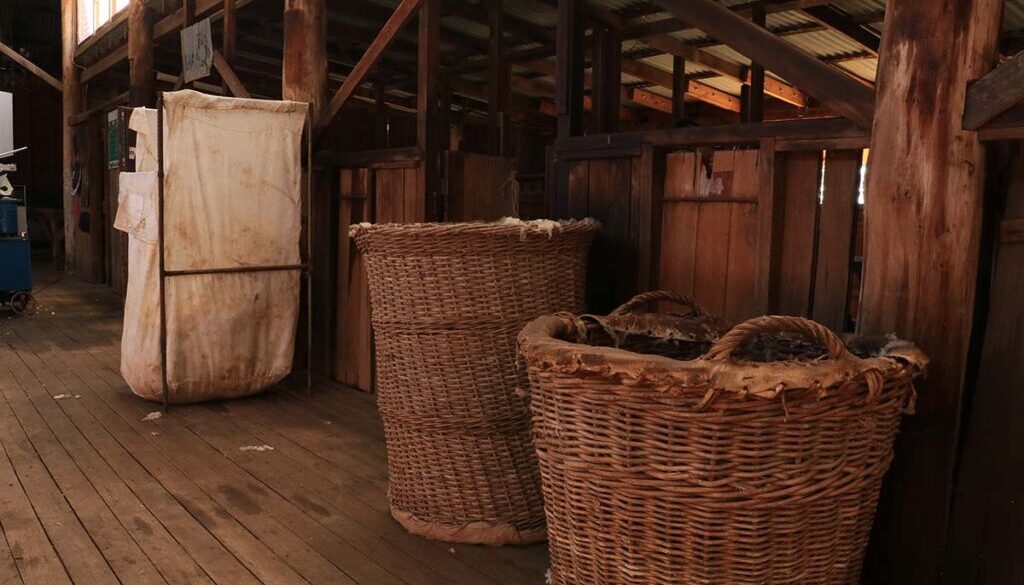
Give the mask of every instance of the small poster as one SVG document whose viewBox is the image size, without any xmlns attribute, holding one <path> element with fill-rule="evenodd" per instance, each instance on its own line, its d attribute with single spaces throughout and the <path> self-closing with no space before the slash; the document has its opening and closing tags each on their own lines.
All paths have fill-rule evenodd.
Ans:
<svg viewBox="0 0 1024 585">
<path fill-rule="evenodd" d="M 183 83 L 189 83 L 209 75 L 211 70 L 214 51 L 211 30 L 210 20 L 207 18 L 181 31 L 182 65 Z"/>
<path fill-rule="evenodd" d="M 119 131 L 118 110 L 113 110 L 107 113 L 107 169 L 118 169 L 120 162 L 120 144 L 121 132 Z"/>
</svg>

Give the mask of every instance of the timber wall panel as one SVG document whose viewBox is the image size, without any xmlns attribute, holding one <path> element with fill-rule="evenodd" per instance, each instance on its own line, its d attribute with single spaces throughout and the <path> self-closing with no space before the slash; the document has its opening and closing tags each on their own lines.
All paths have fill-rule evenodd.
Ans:
<svg viewBox="0 0 1024 585">
<path fill-rule="evenodd" d="M 1008 197 L 999 230 L 992 286 L 987 299 L 988 319 L 970 416 L 953 502 L 950 538 L 944 558 L 943 585 L 993 585 L 1024 582 L 1024 565 L 1020 553 L 1024 546 L 1024 512 L 1020 505 L 1024 492 L 1024 475 L 1017 471 L 1024 466 L 1024 394 L 1020 390 L 1020 380 L 1024 378 L 1024 307 L 1019 298 L 1024 285 L 1024 152 L 1018 149 L 1012 155 Z"/>
<path fill-rule="evenodd" d="M 336 316 L 335 353 L 333 377 L 337 380 L 354 387 L 368 391 L 372 389 L 372 338 L 370 324 L 368 282 L 362 258 L 348 234 L 350 224 L 373 221 L 372 213 L 374 204 L 370 189 L 371 171 L 367 169 L 342 169 L 339 174 L 339 228 L 337 233 L 339 256 Z"/>
<path fill-rule="evenodd" d="M 862 154 L 861 150 L 833 150 L 826 153 L 823 198 L 821 206 L 815 268 L 815 280 L 812 315 L 815 320 L 837 331 L 842 331 L 847 328 L 847 311 L 855 235 L 857 200 Z"/>
<path fill-rule="evenodd" d="M 783 207 L 780 246 L 780 262 L 778 284 L 778 305 L 773 309 L 780 314 L 805 316 L 810 314 L 819 207 L 818 200 L 822 159 L 821 151 L 788 153 L 786 168 L 786 186 L 783 197 Z"/>
<path fill-rule="evenodd" d="M 602 313 L 609 312 L 637 292 L 639 249 L 641 245 L 650 246 L 651 242 L 639 242 L 641 232 L 632 216 L 640 211 L 642 194 L 639 190 L 639 184 L 633 182 L 634 160 L 638 157 L 620 157 L 570 162 L 567 201 L 570 218 L 594 217 L 604 226 L 591 251 L 588 273 L 588 305 L 591 311 Z"/>
<path fill-rule="evenodd" d="M 338 273 L 334 360 L 332 375 L 337 380 L 365 391 L 373 390 L 373 357 L 368 284 L 363 260 L 348 235 L 349 225 L 362 222 L 389 223 L 410 223 L 423 221 L 423 205 L 416 188 L 417 167 L 403 166 L 396 168 L 369 168 L 340 169 L 339 174 Z"/>
<path fill-rule="evenodd" d="M 516 168 L 516 159 L 457 152 L 447 152 L 449 184 L 447 220 L 452 221 L 469 221 L 478 220 L 491 221 L 514 215 L 513 202 L 500 191 L 501 187 Z"/>
<path fill-rule="evenodd" d="M 663 201 L 659 287 L 691 295 L 706 310 L 736 321 L 754 316 L 764 299 L 758 299 L 755 280 L 758 251 L 758 207 L 756 202 L 760 186 L 759 152 L 755 150 L 724 150 L 715 153 L 711 161 L 711 174 L 706 173 L 708 162 L 704 153 L 676 152 L 667 155 Z M 720 181 L 724 191 L 710 185 L 713 179 Z"/>
</svg>

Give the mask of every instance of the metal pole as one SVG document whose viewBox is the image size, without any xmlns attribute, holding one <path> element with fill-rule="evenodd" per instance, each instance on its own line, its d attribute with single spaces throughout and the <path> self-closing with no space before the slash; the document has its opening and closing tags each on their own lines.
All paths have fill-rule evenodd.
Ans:
<svg viewBox="0 0 1024 585">
<path fill-rule="evenodd" d="M 307 169 L 306 180 L 306 257 L 304 261 L 306 272 L 307 332 L 307 357 L 307 392 L 312 393 L 313 314 L 312 274 L 313 262 L 312 256 L 313 246 L 313 216 L 312 212 L 313 202 L 312 181 L 313 173 L 313 151 L 312 118 L 313 104 L 309 103 L 307 109 L 305 127 L 307 154 L 306 165 Z"/>
<path fill-rule="evenodd" d="M 160 335 L 163 411 L 167 413 L 169 388 L 167 365 L 167 337 L 165 281 L 166 277 L 164 248 L 165 220 L 163 140 L 163 92 L 159 92 L 157 99 L 157 141 L 158 207 L 159 212 L 158 233 L 160 312 Z"/>
</svg>

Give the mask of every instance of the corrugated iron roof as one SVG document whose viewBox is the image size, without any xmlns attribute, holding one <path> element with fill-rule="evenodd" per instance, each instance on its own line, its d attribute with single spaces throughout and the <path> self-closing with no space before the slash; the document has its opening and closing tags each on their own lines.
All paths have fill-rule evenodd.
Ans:
<svg viewBox="0 0 1024 585">
<path fill-rule="evenodd" d="M 874 81 L 877 69 L 877 60 L 868 49 L 845 35 L 822 25 L 807 13 L 799 10 L 789 10 L 767 14 L 767 27 L 778 32 L 784 40 L 866 81 Z M 557 10 L 553 2 L 541 0 L 503 0 L 504 9 L 509 15 L 548 29 L 554 29 L 557 24 Z M 654 22 L 673 17 L 669 13 L 658 10 L 650 0 L 588 0 L 594 5 L 629 16 L 636 22 Z M 886 0 L 837 0 L 832 4 L 857 23 L 877 31 L 883 27 L 880 18 L 884 13 Z M 750 65 L 750 59 L 725 45 L 715 44 L 699 29 L 690 28 L 670 33 L 673 37 L 693 45 L 708 53 L 742 65 Z M 489 32 L 485 25 L 455 14 L 444 16 L 445 27 L 476 39 L 487 39 Z M 1020 31 L 1024 37 L 1024 0 L 1007 0 L 1003 25 L 1004 31 Z M 702 82 L 733 95 L 739 95 L 741 84 L 736 80 L 720 76 L 703 78 Z M 664 71 L 671 72 L 673 59 L 669 54 L 641 57 L 643 62 Z M 643 53 L 647 47 L 641 38 L 623 42 L 623 51 L 628 54 Z M 709 69 L 691 62 L 686 62 L 687 74 L 707 74 Z M 746 3 L 750 0 L 718 0 L 722 5 L 731 6 Z M 384 6 L 395 6 L 399 0 L 369 0 Z M 634 76 L 622 75 L 624 85 L 639 82 Z M 664 94 L 659 88 L 655 93 Z"/>
</svg>

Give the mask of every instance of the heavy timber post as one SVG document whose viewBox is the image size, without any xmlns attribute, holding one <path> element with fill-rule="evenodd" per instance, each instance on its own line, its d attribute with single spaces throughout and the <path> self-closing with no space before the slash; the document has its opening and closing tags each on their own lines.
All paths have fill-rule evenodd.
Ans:
<svg viewBox="0 0 1024 585">
<path fill-rule="evenodd" d="M 146 0 L 130 0 L 128 16 L 129 97 L 129 105 L 135 107 L 154 107 L 156 103 L 153 37 L 153 12 Z"/>
<path fill-rule="evenodd" d="M 72 172 L 75 155 L 74 139 L 76 130 L 70 123 L 70 118 L 82 110 L 82 95 L 79 80 L 79 70 L 74 61 L 74 55 L 77 44 L 77 2 L 73 0 L 61 0 L 62 40 L 62 70 L 63 92 L 62 120 L 63 164 L 63 199 L 65 228 L 65 263 L 67 272 L 73 272 L 75 268 L 74 256 L 75 252 L 75 233 L 76 229 L 72 196 Z"/>
<path fill-rule="evenodd" d="M 284 37 L 282 83 L 282 95 L 284 99 L 312 103 L 313 121 L 318 119 L 325 105 L 327 84 L 326 34 L 326 0 L 285 0 L 283 19 Z M 322 223 L 332 217 L 330 195 L 326 189 L 329 182 L 323 173 L 316 173 L 308 160 L 304 173 L 313 173 L 312 189 L 305 199 L 313 207 L 314 225 L 306 226 L 307 237 L 313 237 L 313 260 L 312 311 L 314 316 L 313 345 L 321 350 L 313 354 L 314 370 L 323 371 L 330 355 L 329 338 L 331 283 L 330 231 Z M 304 191 L 308 183 L 304 174 L 302 183 Z"/>
<path fill-rule="evenodd" d="M 897 448 L 897 457 L 886 481 L 864 577 L 867 583 L 935 583 L 945 544 L 959 422 L 978 271 L 985 155 L 976 132 L 962 130 L 966 86 L 992 68 L 1003 5 L 1003 0 L 891 0 L 887 3 L 886 32 L 882 42 L 866 201 L 866 270 L 859 327 L 861 334 L 893 333 L 918 343 L 932 359 L 928 379 L 920 384 L 916 415 L 906 418 Z"/>
<path fill-rule="evenodd" d="M 284 99 L 313 103 L 314 119 L 319 119 L 326 98 L 327 78 L 326 35 L 326 0 L 285 0 L 283 24 L 284 36 L 282 87 L 282 95 Z"/>
<path fill-rule="evenodd" d="M 439 112 L 440 96 L 439 86 L 440 54 L 440 0 L 424 0 L 419 13 L 417 90 L 417 132 L 418 144 L 423 153 L 423 159 L 419 165 L 417 184 L 421 205 L 427 221 L 438 221 L 442 219 L 439 203 L 439 181 L 441 177 L 441 116 Z"/>
</svg>

